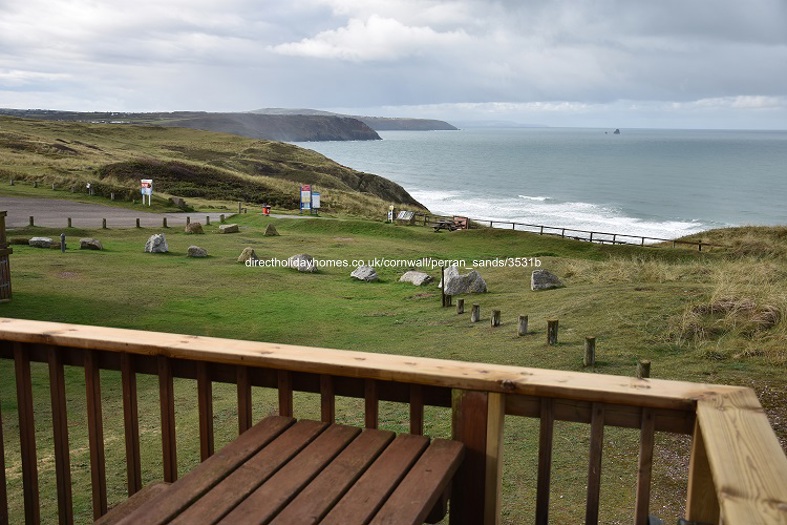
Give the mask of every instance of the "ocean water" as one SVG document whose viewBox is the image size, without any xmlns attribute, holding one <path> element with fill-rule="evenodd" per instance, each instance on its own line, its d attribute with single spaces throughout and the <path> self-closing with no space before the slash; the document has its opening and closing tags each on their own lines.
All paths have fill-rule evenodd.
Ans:
<svg viewBox="0 0 787 525">
<path fill-rule="evenodd" d="M 730 226 L 787 224 L 787 131 L 654 130 L 624 129 L 617 136 L 612 130 L 556 128 L 478 129 L 451 131 L 415 132 L 403 131 L 380 132 L 383 141 L 297 143 L 349 167 L 380 175 L 401 184 L 413 197 L 435 213 L 566 228 L 671 239 L 708 229 Z"/>
</svg>

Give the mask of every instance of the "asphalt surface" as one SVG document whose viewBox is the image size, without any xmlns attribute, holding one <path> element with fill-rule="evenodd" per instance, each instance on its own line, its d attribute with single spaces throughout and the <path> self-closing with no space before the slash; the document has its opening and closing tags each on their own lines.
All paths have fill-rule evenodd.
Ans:
<svg viewBox="0 0 787 525">
<path fill-rule="evenodd" d="M 139 217 L 141 227 L 154 227 L 163 225 L 163 218 L 167 217 L 167 226 L 185 225 L 188 216 L 191 221 L 204 223 L 207 216 L 213 223 L 220 220 L 220 213 L 154 213 L 95 204 L 88 204 L 58 199 L 47 199 L 31 197 L 10 197 L 0 196 L 0 211 L 7 211 L 6 228 L 15 228 L 28 226 L 32 215 L 36 226 L 49 227 L 68 227 L 68 218 L 72 218 L 72 228 L 101 228 L 105 218 L 108 228 L 134 228 Z M 224 217 L 229 218 L 233 214 L 226 212 Z"/>
</svg>

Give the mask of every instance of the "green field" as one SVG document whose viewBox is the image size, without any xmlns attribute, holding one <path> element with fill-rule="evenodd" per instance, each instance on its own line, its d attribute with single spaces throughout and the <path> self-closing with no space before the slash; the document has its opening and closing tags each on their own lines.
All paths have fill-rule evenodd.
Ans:
<svg viewBox="0 0 787 525">
<path fill-rule="evenodd" d="M 787 329 L 781 319 L 787 311 L 786 231 L 754 228 L 709 233 L 706 238 L 729 247 L 701 253 L 685 249 L 608 246 L 511 231 L 482 229 L 434 234 L 430 228 L 406 227 L 361 220 L 275 219 L 249 214 L 232 218 L 242 227 L 239 234 L 219 235 L 215 223 L 202 235 L 188 235 L 173 227 L 166 231 L 170 254 L 143 254 L 146 239 L 161 229 L 67 230 L 67 253 L 15 244 L 11 262 L 14 299 L 0 306 L 0 316 L 47 320 L 439 358 L 633 376 L 638 359 L 652 360 L 652 377 L 750 386 L 756 390 L 783 444 L 787 447 Z M 379 283 L 356 282 L 349 277 L 353 260 L 459 260 L 468 264 L 513 258 L 519 265 L 479 267 L 490 292 L 465 299 L 481 305 L 482 321 L 475 324 L 440 303 L 439 268 L 428 268 L 436 283 L 420 289 L 397 281 L 406 268 L 378 265 Z M 506 422 L 503 523 L 532 522 L 538 434 L 536 421 L 511 420 Z M 580 522 L 583 517 L 589 433 L 587 426 L 560 423 L 556 430 L 552 513 L 556 523 Z M 605 435 L 601 522 L 628 523 L 633 507 L 638 432 L 609 428 Z M 689 438 L 663 435 L 658 436 L 652 514 L 675 523 L 685 494 Z M 103 382 L 108 446 L 108 472 L 113 503 L 125 497 L 119 383 L 115 373 L 105 373 Z M 82 370 L 69 370 L 68 397 L 74 481 L 88 483 Z M 157 383 L 142 378 L 139 384 L 146 482 L 160 477 L 159 461 Z M 19 488 L 20 478 L 12 363 L 0 362 L 0 387 L 9 485 Z M 193 383 L 178 382 L 178 451 L 181 471 L 197 462 L 196 415 Z M 279 267 L 246 267 L 235 260 L 246 245 L 271 264 L 305 251 L 324 263 L 334 260 L 347 267 L 324 266 L 314 275 Z M 237 425 L 234 387 L 214 387 L 217 443 L 232 439 Z M 51 440 L 45 367 L 37 368 L 36 418 L 42 451 Z M 531 292 L 530 273 L 536 266 L 556 273 L 567 285 L 560 290 Z M 43 451 L 39 459 L 48 512 L 54 508 L 52 454 Z M 380 412 L 385 427 L 406 430 L 406 408 L 388 404 Z M 448 435 L 451 416 L 442 410 L 427 410 L 427 433 Z M 593 371 L 582 369 L 584 337 L 597 337 L 597 365 Z M 358 403 L 346 399 L 336 408 L 342 421 L 359 422 Z M 61 230 L 27 228 L 9 232 L 9 238 L 23 240 L 34 235 L 60 236 Z M 255 392 L 255 418 L 275 408 L 271 392 Z M 560 320 L 559 345 L 546 345 L 546 319 Z M 106 250 L 99 252 L 78 249 L 79 237 L 99 237 Z M 296 417 L 317 417 L 320 404 L 308 408 L 306 397 L 296 401 Z M 207 259 L 188 259 L 185 252 L 192 243 L 208 249 Z M 516 333 L 518 315 L 529 315 L 530 334 L 520 338 Z M 89 515 L 88 495 L 74 493 L 82 521 Z M 502 310 L 502 326 L 490 328 L 490 310 Z M 263 237 L 264 226 L 273 223 L 282 235 Z M 22 504 L 17 496 L 11 503 L 17 511 Z"/>
</svg>

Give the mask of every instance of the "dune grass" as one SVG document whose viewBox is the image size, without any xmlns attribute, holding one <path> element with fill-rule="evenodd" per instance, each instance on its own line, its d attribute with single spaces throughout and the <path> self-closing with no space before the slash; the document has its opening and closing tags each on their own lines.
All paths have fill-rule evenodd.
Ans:
<svg viewBox="0 0 787 525">
<path fill-rule="evenodd" d="M 11 261 L 14 298 L 0 307 L 0 316 L 38 319 L 408 355 L 581 371 L 584 337 L 597 337 L 597 367 L 589 372 L 633 376 L 638 358 L 651 359 L 653 377 L 750 386 L 757 391 L 784 446 L 787 442 L 787 380 L 785 376 L 787 337 L 783 321 L 787 273 L 776 246 L 763 255 L 736 251 L 703 253 L 665 248 L 614 247 L 517 232 L 485 229 L 434 234 L 430 228 L 405 227 L 361 220 L 277 219 L 248 214 L 233 218 L 241 227 L 240 234 L 218 235 L 216 225 L 207 226 L 205 235 L 189 235 L 173 228 L 166 231 L 170 254 L 143 254 L 146 238 L 162 229 L 70 231 L 67 253 L 15 245 Z M 451 308 L 441 308 L 437 285 L 419 288 L 397 281 L 406 268 L 378 265 L 379 283 L 363 283 L 349 279 L 353 260 L 416 260 L 456 259 L 471 264 L 519 257 L 520 267 L 479 267 L 491 291 L 465 299 L 481 305 L 482 322 L 474 324 Z M 536 421 L 511 418 L 506 422 L 503 523 L 530 522 L 534 506 L 538 435 Z M 583 516 L 589 431 L 586 425 L 557 424 L 552 517 L 556 523 L 580 522 Z M 638 432 L 612 428 L 606 430 L 601 520 L 605 523 L 631 522 Z M 659 435 L 652 512 L 671 523 L 677 519 L 685 492 L 689 444 L 686 437 Z M 108 447 L 111 502 L 123 499 L 125 482 L 117 373 L 103 373 L 104 410 Z M 160 477 L 156 378 L 141 378 L 139 386 L 146 482 Z M 192 381 L 178 381 L 176 406 L 180 468 L 185 473 L 197 460 L 195 388 Z M 82 370 L 70 370 L 68 396 L 74 479 L 86 487 L 87 464 L 84 435 L 84 398 Z M 0 386 L 9 484 L 19 487 L 14 381 L 3 380 Z M 326 265 L 313 275 L 279 267 L 248 267 L 235 260 L 245 246 L 252 246 L 263 260 L 276 261 L 304 251 L 321 261 L 339 261 L 339 267 Z M 213 387 L 218 445 L 234 438 L 237 423 L 234 386 Z M 45 367 L 37 367 L 36 406 L 41 450 L 51 442 Z M 528 279 L 536 264 L 561 276 L 567 287 L 545 292 L 531 292 Z M 388 402 L 380 409 L 383 426 L 399 432 L 407 429 L 407 410 Z M 450 434 L 450 412 L 431 408 L 427 412 L 427 433 L 444 436 Z M 336 411 L 342 421 L 361 425 L 362 409 L 356 400 L 341 400 Z M 54 498 L 51 452 L 41 452 L 42 490 Z M 255 389 L 255 419 L 275 409 L 274 393 Z M 319 403 L 306 394 L 295 399 L 297 417 L 318 417 Z M 100 237 L 106 250 L 99 252 L 76 250 L 79 236 Z M 546 346 L 546 319 L 560 319 L 559 345 Z M 8 236 L 59 235 L 60 231 L 25 227 Z M 207 259 L 187 259 L 186 250 L 193 243 L 209 250 Z M 529 315 L 530 335 L 516 336 L 517 315 Z M 89 515 L 89 495 L 81 493 L 77 506 L 82 519 Z M 489 327 L 491 308 L 502 310 L 502 327 Z M 282 235 L 268 238 L 261 234 L 267 224 L 274 224 Z M 0 362 L 2 378 L 14 377 L 10 363 Z M 735 232 L 726 232 L 730 246 L 736 245 Z M 439 268 L 425 269 L 439 281 Z M 773 237 L 766 229 L 760 238 Z"/>
</svg>

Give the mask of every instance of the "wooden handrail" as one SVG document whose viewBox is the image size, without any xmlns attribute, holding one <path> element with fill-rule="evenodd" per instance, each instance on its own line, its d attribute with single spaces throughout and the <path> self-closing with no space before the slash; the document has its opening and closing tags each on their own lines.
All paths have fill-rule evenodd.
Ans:
<svg viewBox="0 0 787 525">
<path fill-rule="evenodd" d="M 378 426 L 378 401 L 393 400 L 409 403 L 411 433 L 422 433 L 425 405 L 453 407 L 453 437 L 466 443 L 467 456 L 455 479 L 451 524 L 499 524 L 503 429 L 506 415 L 540 418 L 536 523 L 548 523 L 554 421 L 576 421 L 591 425 L 586 523 L 598 522 L 600 476 L 604 429 L 608 426 L 622 426 L 641 430 L 634 522 L 647 524 L 655 431 L 694 434 L 686 515 L 690 520 L 737 525 L 787 523 L 787 459 L 752 389 L 739 387 L 580 373 L 317 348 L 80 325 L 0 318 L 0 359 L 13 359 L 15 366 L 26 521 L 39 523 L 39 495 L 30 362 L 49 363 L 49 372 L 60 522 L 72 522 L 66 408 L 62 401 L 64 365 L 85 367 L 94 517 L 107 511 L 107 488 L 101 422 L 100 368 L 121 371 L 129 495 L 141 488 L 135 374 L 142 373 L 158 376 L 160 394 L 163 479 L 177 478 L 173 377 L 194 379 L 198 387 L 200 456 L 203 460 L 213 453 L 211 382 L 217 381 L 237 384 L 239 431 L 246 430 L 251 419 L 251 386 L 278 388 L 280 414 L 292 415 L 294 391 L 318 392 L 323 420 L 333 421 L 336 395 L 365 398 L 365 427 Z M 0 475 L 0 521 L 7 516 L 5 478 Z M 0 460 L 4 453 L 0 426 Z"/>
</svg>

